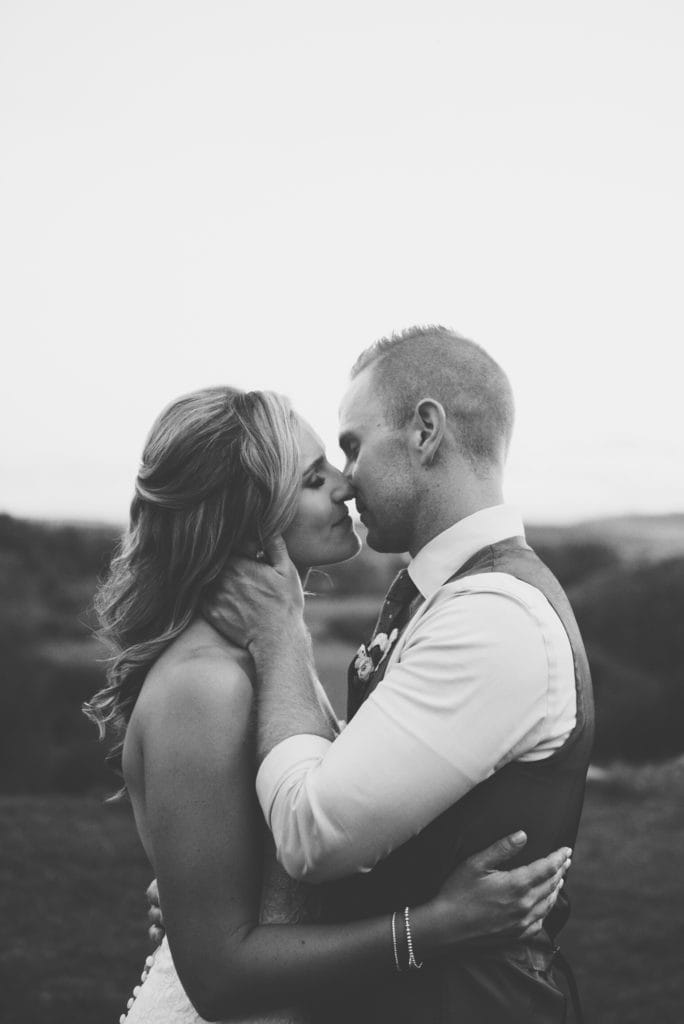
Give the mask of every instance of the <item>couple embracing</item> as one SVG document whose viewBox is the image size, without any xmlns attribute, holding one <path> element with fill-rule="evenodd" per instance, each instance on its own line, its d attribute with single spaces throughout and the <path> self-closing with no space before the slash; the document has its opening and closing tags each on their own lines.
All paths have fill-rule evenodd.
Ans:
<svg viewBox="0 0 684 1024">
<path fill-rule="evenodd" d="M 205 1019 L 342 1024 L 561 1024 L 566 1014 L 556 939 L 570 912 L 563 886 L 582 806 L 594 722 L 589 669 L 572 611 L 557 581 L 526 543 L 520 515 L 502 501 L 502 474 L 513 423 L 513 398 L 505 373 L 479 346 L 441 327 L 412 328 L 368 348 L 355 363 L 340 409 L 340 442 L 346 461 L 342 471 L 332 466 L 312 429 L 276 394 L 215 387 L 178 399 L 159 416 L 146 443 L 126 534 L 97 600 L 103 633 L 115 648 L 106 686 L 90 703 L 89 714 L 114 737 L 140 837 L 157 879 L 164 934 L 122 1019 L 132 1024 L 191 1024 Z M 412 556 L 389 590 L 372 636 L 364 640 L 350 666 L 348 723 L 341 728 L 318 680 L 303 615 L 303 583 L 310 567 L 351 559 L 361 546 L 345 504 L 354 499 L 372 549 Z"/>
</svg>

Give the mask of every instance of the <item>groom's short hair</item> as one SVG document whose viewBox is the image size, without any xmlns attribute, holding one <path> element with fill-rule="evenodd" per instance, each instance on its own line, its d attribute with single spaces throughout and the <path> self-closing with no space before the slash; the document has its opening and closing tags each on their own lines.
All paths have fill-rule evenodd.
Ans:
<svg viewBox="0 0 684 1024">
<path fill-rule="evenodd" d="M 507 452 L 513 430 L 514 408 L 512 389 L 505 373 L 494 359 L 478 344 L 441 325 L 411 327 L 380 339 L 360 354 L 351 370 L 352 380 L 368 367 L 383 402 L 386 419 L 395 427 L 403 427 L 411 419 L 420 400 L 427 397 L 440 401 L 454 426 L 462 452 L 473 465 L 501 462 Z"/>
</svg>

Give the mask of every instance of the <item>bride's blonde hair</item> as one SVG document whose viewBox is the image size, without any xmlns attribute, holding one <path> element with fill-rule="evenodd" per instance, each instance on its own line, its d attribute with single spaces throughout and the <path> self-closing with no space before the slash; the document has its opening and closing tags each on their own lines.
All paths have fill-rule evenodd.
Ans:
<svg viewBox="0 0 684 1024">
<path fill-rule="evenodd" d="M 260 547 L 285 529 L 294 517 L 300 477 L 297 419 L 287 399 L 267 391 L 246 392 L 227 387 L 212 387 L 188 394 L 171 403 L 156 420 L 145 445 L 130 512 L 130 522 L 94 601 L 102 637 L 113 650 L 104 686 L 83 709 L 97 725 L 102 739 L 108 733 L 114 742 L 110 755 L 119 767 L 125 730 L 147 672 L 166 647 L 188 626 L 234 553 Z"/>
</svg>

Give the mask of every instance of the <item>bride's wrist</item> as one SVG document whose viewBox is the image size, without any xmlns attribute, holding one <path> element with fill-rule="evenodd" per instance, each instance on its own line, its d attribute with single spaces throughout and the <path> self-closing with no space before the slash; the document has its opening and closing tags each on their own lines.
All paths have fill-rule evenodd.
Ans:
<svg viewBox="0 0 684 1024">
<path fill-rule="evenodd" d="M 450 927 L 449 919 L 444 909 L 437 899 L 433 899 L 425 903 L 410 907 L 410 925 L 416 957 L 418 961 L 436 954 L 454 941 L 452 937 L 453 927 Z M 403 914 L 403 909 L 398 913 L 398 917 Z"/>
</svg>

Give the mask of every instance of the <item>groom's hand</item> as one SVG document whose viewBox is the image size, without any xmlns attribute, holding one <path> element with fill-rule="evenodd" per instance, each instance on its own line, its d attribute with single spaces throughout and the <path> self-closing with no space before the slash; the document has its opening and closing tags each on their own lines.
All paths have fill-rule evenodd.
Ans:
<svg viewBox="0 0 684 1024">
<path fill-rule="evenodd" d="M 283 641 L 302 620 L 304 597 L 300 579 L 296 569 L 289 557 L 284 541 L 278 537 L 267 547 L 262 560 L 239 557 L 233 558 L 225 571 L 213 596 L 205 604 L 202 610 L 205 617 L 219 632 L 236 645 L 248 648 L 255 644 L 269 646 Z"/>
</svg>

